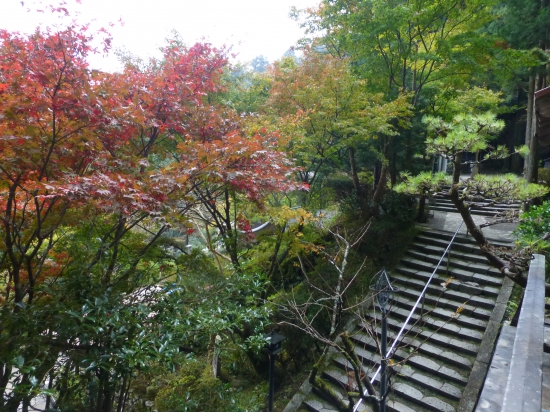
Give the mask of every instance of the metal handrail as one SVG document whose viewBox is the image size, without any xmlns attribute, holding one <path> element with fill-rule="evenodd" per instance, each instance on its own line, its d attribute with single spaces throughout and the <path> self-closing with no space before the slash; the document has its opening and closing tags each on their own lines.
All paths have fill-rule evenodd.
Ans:
<svg viewBox="0 0 550 412">
<path fill-rule="evenodd" d="M 454 241 L 464 222 L 462 221 L 457 229 L 430 277 L 427 281 L 422 291 L 395 339 L 394 340 L 384 359 L 387 360 L 391 359 L 394 350 L 397 343 L 401 337 L 413 314 L 423 299 L 429 285 L 437 271 L 443 260 L 447 254 L 450 250 L 451 246 Z M 382 366 L 379 366 L 376 372 L 370 382 L 372 385 L 380 372 Z M 363 399 L 362 398 L 358 400 L 353 409 L 353 412 L 356 412 Z M 365 389 L 364 396 L 368 390 Z"/>
</svg>

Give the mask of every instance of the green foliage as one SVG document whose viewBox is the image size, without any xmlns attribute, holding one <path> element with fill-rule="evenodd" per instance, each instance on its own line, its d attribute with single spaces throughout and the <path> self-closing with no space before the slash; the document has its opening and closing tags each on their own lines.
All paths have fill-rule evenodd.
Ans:
<svg viewBox="0 0 550 412">
<path fill-rule="evenodd" d="M 186 289 L 179 287 L 175 288 L 171 294 L 174 307 L 180 308 L 179 313 L 175 315 L 173 321 L 187 326 L 183 337 L 190 345 L 206 346 L 211 336 L 218 334 L 230 337 L 238 343 L 243 350 L 257 350 L 263 346 L 265 342 L 261 336 L 264 327 L 269 323 L 270 309 L 261 303 L 267 284 L 265 277 L 261 275 L 244 273 L 236 273 L 230 278 L 207 284 L 201 285 L 200 280 L 191 288 Z M 233 333 L 240 330 L 238 334 Z"/>
<path fill-rule="evenodd" d="M 534 184 L 526 184 L 525 180 L 513 174 L 499 175 L 484 175 L 480 174 L 465 182 L 465 187 L 462 193 L 462 197 L 469 200 L 484 199 L 491 199 L 499 201 L 521 201 L 525 202 L 546 195 L 550 190 L 542 185 Z"/>
<path fill-rule="evenodd" d="M 315 189 L 314 183 L 318 176 L 328 175 L 341 168 L 347 169 L 351 168 L 342 158 L 342 154 L 346 151 L 359 149 L 365 141 L 376 139 L 380 135 L 395 136 L 410 114 L 410 97 L 404 92 L 388 103 L 382 93 L 369 93 L 367 82 L 354 74 L 349 58 L 319 52 L 314 49 L 307 49 L 299 65 L 286 65 L 284 61 L 275 63 L 272 68 L 273 83 L 268 102 L 269 111 L 273 123 L 290 137 L 288 148 L 297 160 L 297 164 L 302 168 L 299 173 L 300 179 Z"/>
<path fill-rule="evenodd" d="M 497 17 L 491 26 L 492 31 L 496 32 L 501 36 L 514 48 L 529 50 L 533 48 L 547 43 L 549 34 L 546 29 L 550 21 L 550 9 L 547 3 L 534 0 L 508 0 L 499 4 L 495 11 Z"/>
<path fill-rule="evenodd" d="M 436 173 L 434 174 L 430 172 L 422 172 L 415 177 L 404 171 L 400 176 L 402 182 L 394 187 L 394 191 L 398 193 L 403 193 L 411 195 L 427 196 L 431 195 L 440 190 L 442 186 L 450 184 L 450 177 L 443 172 Z"/>
<path fill-rule="evenodd" d="M 426 216 L 426 201 L 429 196 L 431 196 L 441 190 L 442 186 L 450 183 L 451 179 L 443 172 L 433 174 L 430 172 L 423 172 L 416 176 L 411 176 L 409 173 L 405 172 L 400 175 L 402 182 L 395 186 L 394 189 L 395 193 L 414 197 L 419 195 L 420 201 L 418 207 L 417 221 L 425 222 Z"/>
<path fill-rule="evenodd" d="M 433 113 L 441 117 L 447 121 L 452 121 L 453 117 L 461 113 L 470 115 L 489 112 L 494 113 L 500 113 L 504 110 L 501 105 L 503 101 L 501 93 L 485 88 L 475 86 L 462 90 L 452 87 L 448 87 L 441 90 L 434 96 Z"/>
<path fill-rule="evenodd" d="M 6 362 L 13 344 L 18 345 L 20 372 L 30 374 L 31 387 L 26 387 L 24 379 L 16 378 L 19 391 L 30 391 L 36 394 L 44 372 L 42 369 L 54 367 L 58 374 L 53 390 L 57 399 L 57 405 L 63 408 L 78 407 L 80 411 L 92 407 L 99 387 L 112 394 L 127 376 L 147 369 L 151 362 L 160 362 L 170 366 L 173 353 L 177 352 L 180 333 L 178 326 L 173 319 L 177 309 L 166 297 L 169 288 L 145 288 L 131 294 L 119 294 L 110 287 L 106 290 L 99 285 L 86 286 L 77 279 L 68 278 L 53 285 L 41 287 L 38 292 L 43 296 L 35 305 L 25 307 L 15 316 L 2 307 L 2 338 L 4 342 L 0 351 L 0 361 Z M 21 324 L 24 319 L 25 338 L 6 341 L 6 332 Z M 63 290 L 68 300 L 56 300 L 51 297 Z M 32 333 L 37 330 L 45 331 L 38 337 Z M 73 288 L 78 284 L 80 289 Z"/>
<path fill-rule="evenodd" d="M 335 54 L 349 54 L 354 62 L 356 71 L 371 81 L 371 87 L 390 95 L 398 90 L 411 90 L 416 96 L 413 100 L 417 100 L 423 88 L 435 78 L 464 83 L 470 80 L 470 75 L 477 70 L 477 64 L 486 62 L 493 50 L 488 44 L 490 39 L 482 35 L 479 29 L 494 18 L 490 12 L 495 1 L 479 1 L 457 2 L 452 0 L 436 1 L 393 1 L 371 0 L 333 1 L 325 0 L 317 9 L 294 12 L 296 18 L 306 17 L 303 25 L 310 32 L 318 32 L 323 34 L 312 41 L 321 43 L 326 49 Z"/>
<path fill-rule="evenodd" d="M 340 201 L 339 206 L 339 210 L 341 214 L 349 218 L 352 218 L 356 216 L 358 210 L 361 210 L 360 205 L 360 200 L 358 195 L 355 190 L 351 190 L 353 191 L 345 198 Z"/>
<path fill-rule="evenodd" d="M 550 168 L 541 168 L 539 169 L 538 170 L 538 179 L 539 183 L 547 187 L 550 187 Z"/>
<path fill-rule="evenodd" d="M 441 118 L 429 116 L 425 116 L 423 120 L 426 126 L 428 131 L 432 136 L 427 139 L 427 153 L 452 157 L 464 152 L 477 152 L 488 148 L 490 140 L 495 138 L 497 133 L 501 131 L 504 127 L 504 122 L 496 119 L 496 115 L 492 113 L 489 112 L 481 114 L 456 114 L 449 123 Z"/>
<path fill-rule="evenodd" d="M 241 114 L 256 114 L 261 111 L 269 95 L 269 91 L 271 87 L 271 79 L 265 73 L 266 67 L 259 59 L 257 69 L 263 68 L 263 70 L 256 70 L 254 64 L 252 72 L 245 66 L 241 65 L 237 65 L 227 70 L 224 76 L 224 82 L 226 86 L 226 90 L 217 96 L 221 103 L 235 110 Z"/>
<path fill-rule="evenodd" d="M 266 287 L 266 278 L 256 274 L 238 273 L 228 279 L 221 276 L 205 254 L 195 251 L 190 255 L 181 254 L 174 258 L 164 248 L 171 243 L 160 242 L 141 255 L 143 259 L 137 266 L 132 266 L 146 236 L 139 232 L 130 233 L 118 257 L 118 277 L 110 284 L 104 283 L 104 265 L 91 266 L 87 265 L 101 245 L 100 231 L 109 226 L 99 218 L 92 223 L 84 222 L 80 228 L 59 239 L 52 253 L 63 267 L 64 276 L 38 285 L 35 290 L 37 298 L 33 305 L 21 304 L 17 312 L 8 304 L 0 305 L 0 363 L 18 364 L 19 371 L 30 376 L 25 379 L 21 374 L 13 379 L 20 396 L 39 393 L 43 374 L 53 367 L 56 372 L 56 382 L 53 389 L 59 408 L 80 410 L 92 409 L 98 392 L 114 393 L 129 376 L 146 372 L 153 363 L 171 370 L 174 366 L 173 358 L 180 345 L 196 348 L 206 347 L 212 334 L 220 334 L 226 338 L 230 336 L 238 344 L 234 350 L 256 351 L 265 344 L 261 334 L 270 316 L 270 309 L 260 304 Z M 99 259 L 109 260 L 106 252 Z M 18 330 L 19 334 L 10 334 L 11 330 Z M 247 330 L 239 336 L 233 333 Z M 156 287 L 149 282 L 160 282 Z"/>
<path fill-rule="evenodd" d="M 205 363 L 191 359 L 183 363 L 177 373 L 163 378 L 163 382 L 155 397 L 155 405 L 159 412 L 186 411 L 217 412 L 221 411 L 234 412 L 260 412 L 264 403 L 263 394 L 267 393 L 265 385 L 260 385 L 255 388 L 257 393 L 243 400 L 239 389 L 214 377 L 209 366 L 205 367 Z"/>
<path fill-rule="evenodd" d="M 528 212 L 523 213 L 520 217 L 520 222 L 517 228 L 514 232 L 518 242 L 521 247 L 527 247 L 534 253 L 545 253 L 548 257 L 550 250 L 550 242 L 548 238 L 544 241 L 544 237 L 550 233 L 550 201 L 546 201 L 541 206 L 532 206 Z"/>
<path fill-rule="evenodd" d="M 402 192 L 392 191 L 388 191 L 383 198 L 380 205 L 387 218 L 393 219 L 397 222 L 405 224 L 410 223 L 414 220 L 416 212 L 417 201 L 415 196 Z"/>
<path fill-rule="evenodd" d="M 257 73 L 262 73 L 266 71 L 268 66 L 269 66 L 269 62 L 265 56 L 261 55 L 256 57 L 250 62 L 250 65 L 253 71 Z"/>
</svg>

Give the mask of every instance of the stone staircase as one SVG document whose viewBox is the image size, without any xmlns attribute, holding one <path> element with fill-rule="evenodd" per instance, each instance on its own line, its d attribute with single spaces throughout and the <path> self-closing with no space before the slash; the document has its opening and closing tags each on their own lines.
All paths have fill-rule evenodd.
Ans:
<svg viewBox="0 0 550 412">
<path fill-rule="evenodd" d="M 458 235 L 452 247 L 451 260 L 448 268 L 444 259 L 425 295 L 423 312 L 418 308 L 405 330 L 406 334 L 398 344 L 392 359 L 395 363 L 391 377 L 391 388 L 387 403 L 387 411 L 394 412 L 431 411 L 446 411 L 468 410 L 458 406 L 469 382 L 470 374 L 479 355 L 481 345 L 490 320 L 499 326 L 504 312 L 505 301 L 493 312 L 504 279 L 502 274 L 488 264 L 471 237 Z M 423 229 L 411 245 L 406 255 L 390 275 L 392 284 L 399 287 L 400 291 L 393 300 L 388 318 L 388 349 L 392 343 L 441 257 L 452 236 L 449 232 L 430 229 Z M 356 354 L 363 364 L 364 372 L 372 378 L 380 363 L 380 355 L 377 342 L 380 337 L 380 326 L 381 316 L 379 310 L 370 309 L 366 321 L 357 323 L 351 332 Z M 342 355 L 335 354 L 323 372 L 322 378 L 337 396 L 347 402 L 346 391 L 356 391 L 351 367 Z M 300 399 L 300 407 L 291 410 L 319 412 L 338 411 L 336 407 L 319 391 L 314 388 Z M 371 411 L 371 405 L 363 402 L 356 411 Z M 491 352 L 493 343 L 489 342 L 489 347 Z"/>
<path fill-rule="evenodd" d="M 476 215 L 490 217 L 501 216 L 507 213 L 517 213 L 521 208 L 521 204 L 517 203 L 499 203 L 488 206 L 490 202 L 476 202 L 476 205 L 472 205 L 471 214 Z M 435 211 L 456 213 L 456 209 L 447 195 L 439 194 L 430 199 L 430 211 L 435 210 Z"/>
</svg>

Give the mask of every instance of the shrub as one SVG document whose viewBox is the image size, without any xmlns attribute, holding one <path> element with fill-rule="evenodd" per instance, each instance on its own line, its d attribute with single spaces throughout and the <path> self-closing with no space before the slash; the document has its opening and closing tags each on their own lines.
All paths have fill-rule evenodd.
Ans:
<svg viewBox="0 0 550 412">
<path fill-rule="evenodd" d="M 401 223 L 412 222 L 416 215 L 417 200 L 416 200 L 415 196 L 403 193 L 399 193 L 394 191 L 388 191 L 384 196 L 380 205 L 387 216 Z"/>
<path fill-rule="evenodd" d="M 546 201 L 541 206 L 532 206 L 528 212 L 524 213 L 520 216 L 520 222 L 517 228 L 514 232 L 518 240 L 518 244 L 523 247 L 529 247 L 533 253 L 544 253 L 549 256 L 550 242 L 542 240 L 543 236 L 550 232 L 550 201 Z"/>
<path fill-rule="evenodd" d="M 550 168 L 540 168 L 538 171 L 538 180 L 539 184 L 546 185 L 544 186 L 550 187 Z"/>
<path fill-rule="evenodd" d="M 240 405 L 239 398 L 239 390 L 232 385 L 214 377 L 211 371 L 210 365 L 199 361 L 191 359 L 184 364 L 173 380 L 168 380 L 158 392 L 155 399 L 155 405 L 159 412 L 186 411 L 217 412 L 221 411 L 234 412 L 259 411 L 263 403 L 263 398 L 259 397 L 254 400 L 255 405 Z"/>
</svg>

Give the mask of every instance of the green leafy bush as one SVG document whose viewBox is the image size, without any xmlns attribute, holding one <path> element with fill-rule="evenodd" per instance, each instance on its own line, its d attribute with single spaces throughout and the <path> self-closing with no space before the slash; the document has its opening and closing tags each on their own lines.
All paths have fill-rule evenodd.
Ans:
<svg viewBox="0 0 550 412">
<path fill-rule="evenodd" d="M 550 201 L 546 201 L 541 206 L 532 206 L 530 210 L 520 216 L 520 222 L 514 233 L 517 237 L 518 243 L 521 247 L 529 247 L 533 253 L 544 253 L 548 256 L 550 248 L 550 242 L 543 240 L 543 237 L 550 232 Z"/>
<path fill-rule="evenodd" d="M 388 191 L 384 196 L 380 205 L 382 209 L 388 217 L 390 217 L 400 222 L 412 222 L 416 215 L 416 208 L 417 202 L 415 196 L 409 194 L 392 191 Z"/>
<path fill-rule="evenodd" d="M 538 180 L 539 184 L 546 185 L 544 186 L 550 187 L 550 168 L 540 168 L 538 171 Z"/>
<path fill-rule="evenodd" d="M 171 379 L 164 383 L 155 398 L 155 406 L 159 412 L 187 411 L 216 412 L 222 411 L 233 412 L 259 412 L 264 405 L 264 398 L 260 396 L 253 398 L 248 396 L 244 400 L 239 390 L 232 385 L 214 377 L 209 365 L 194 359 L 191 359 L 184 363 L 178 373 Z"/>
</svg>

